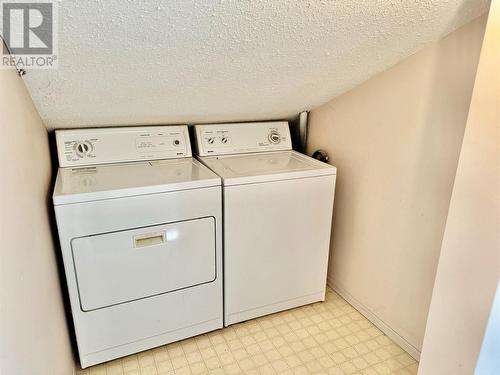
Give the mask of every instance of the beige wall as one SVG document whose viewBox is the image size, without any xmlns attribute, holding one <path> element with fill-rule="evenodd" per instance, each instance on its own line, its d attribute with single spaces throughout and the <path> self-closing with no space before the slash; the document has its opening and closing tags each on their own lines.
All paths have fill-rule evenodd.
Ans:
<svg viewBox="0 0 500 375">
<path fill-rule="evenodd" d="M 0 161 L 2 169 L 0 221 L 0 333 L 0 374 L 71 374 L 74 370 L 74 363 L 62 301 L 54 248 L 48 218 L 48 211 L 51 171 L 47 132 L 34 107 L 22 81 L 14 70 L 0 70 Z"/>
<path fill-rule="evenodd" d="M 338 169 L 329 275 L 329 282 L 348 300 L 414 356 L 419 357 L 425 326 L 454 177 L 469 106 L 485 22 L 484 17 L 472 22 L 390 69 L 374 77 L 358 87 L 311 112 L 308 151 L 323 149 L 329 153 L 332 162 Z"/>
<path fill-rule="evenodd" d="M 500 274 L 500 70 L 500 2 L 493 1 L 482 50 L 454 186 L 444 235 L 425 337 L 419 374 L 473 374 Z M 497 373 L 491 370 L 477 375 Z"/>
</svg>

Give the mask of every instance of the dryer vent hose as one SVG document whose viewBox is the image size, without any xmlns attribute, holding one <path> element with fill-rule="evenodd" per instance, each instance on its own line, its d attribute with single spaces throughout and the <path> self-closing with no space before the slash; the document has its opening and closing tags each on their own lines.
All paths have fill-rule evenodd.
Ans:
<svg viewBox="0 0 500 375">
<path fill-rule="evenodd" d="M 316 150 L 312 155 L 312 157 L 316 159 L 325 163 L 327 163 L 329 159 L 329 157 L 327 153 L 323 150 Z"/>
</svg>

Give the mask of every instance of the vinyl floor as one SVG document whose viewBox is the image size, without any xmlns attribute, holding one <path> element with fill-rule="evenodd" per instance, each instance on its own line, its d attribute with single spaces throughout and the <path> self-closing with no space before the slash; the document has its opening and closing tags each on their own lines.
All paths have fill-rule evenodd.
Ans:
<svg viewBox="0 0 500 375">
<path fill-rule="evenodd" d="M 417 374 L 418 363 L 336 293 L 328 288 L 326 301 L 274 314 L 231 326 L 223 329 L 174 343 L 78 371 L 76 375 L 112 375 L 125 374 L 129 375 L 182 374 L 370 374 Z"/>
</svg>

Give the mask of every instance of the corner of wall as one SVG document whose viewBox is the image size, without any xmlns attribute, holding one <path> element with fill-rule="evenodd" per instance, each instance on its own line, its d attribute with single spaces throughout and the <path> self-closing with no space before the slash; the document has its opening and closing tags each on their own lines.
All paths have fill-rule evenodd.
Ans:
<svg viewBox="0 0 500 375">
<path fill-rule="evenodd" d="M 0 139 L 0 163 L 6 177 L 1 184 L 2 209 L 0 215 L 2 246 L 2 261 L 0 265 L 0 295 L 2 301 L 0 347 L 0 374 L 74 374 L 75 362 L 71 348 L 58 271 L 56 249 L 51 231 L 50 214 L 51 204 L 50 200 L 52 172 L 47 132 L 34 106 L 22 80 L 14 70 L 0 70 L 0 121 L 3 133 Z"/>
</svg>

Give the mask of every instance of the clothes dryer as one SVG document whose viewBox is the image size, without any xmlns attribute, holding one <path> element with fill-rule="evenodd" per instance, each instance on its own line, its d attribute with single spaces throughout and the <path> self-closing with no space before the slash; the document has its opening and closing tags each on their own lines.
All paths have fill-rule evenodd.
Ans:
<svg viewBox="0 0 500 375">
<path fill-rule="evenodd" d="M 187 126 L 144 127 L 68 130 L 55 131 L 60 168 L 59 167 L 53 198 L 58 230 L 81 366 L 85 367 L 223 327 L 222 298 L 222 252 L 221 181 L 219 177 L 191 156 L 191 149 Z"/>
</svg>

